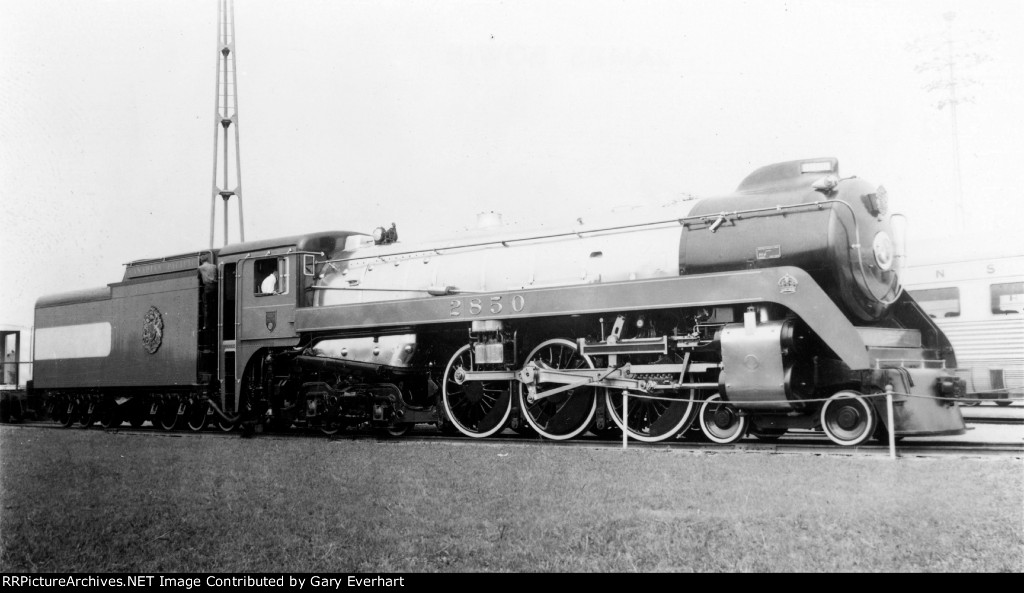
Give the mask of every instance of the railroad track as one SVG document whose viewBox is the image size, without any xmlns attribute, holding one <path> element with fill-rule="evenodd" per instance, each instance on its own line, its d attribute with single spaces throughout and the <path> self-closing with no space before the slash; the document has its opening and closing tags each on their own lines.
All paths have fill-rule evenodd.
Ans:
<svg viewBox="0 0 1024 593">
<path fill-rule="evenodd" d="M 580 447 L 622 449 L 622 439 L 608 439 L 590 436 L 567 441 L 552 441 L 538 437 L 524 437 L 510 432 L 480 440 L 440 434 L 432 428 L 424 428 L 399 437 L 386 436 L 371 430 L 353 430 L 330 436 L 310 431 L 262 433 L 250 437 L 256 439 L 309 439 L 333 441 L 373 440 L 383 443 L 426 443 L 471 444 L 475 446 Z M 808 431 L 789 434 L 775 442 L 745 441 L 728 445 L 680 440 L 655 443 L 627 442 L 627 448 L 634 449 L 690 451 L 711 454 L 738 453 L 761 453 L 859 456 L 889 456 L 889 446 L 875 444 L 852 447 L 839 447 L 832 443 L 823 435 Z M 1024 442 L 1005 443 L 953 441 L 934 436 L 926 441 L 899 442 L 896 448 L 899 457 L 972 456 L 1012 456 L 1024 458 Z M 227 432 L 208 430 L 198 432 L 182 431 L 170 432 L 151 427 L 130 428 L 126 426 L 108 429 L 93 426 L 85 430 L 116 435 L 162 438 L 198 438 L 231 439 L 243 438 L 239 431 Z M 4 425 L 18 428 L 52 430 L 84 430 L 81 428 L 67 428 L 55 423 L 43 421 Z"/>
</svg>

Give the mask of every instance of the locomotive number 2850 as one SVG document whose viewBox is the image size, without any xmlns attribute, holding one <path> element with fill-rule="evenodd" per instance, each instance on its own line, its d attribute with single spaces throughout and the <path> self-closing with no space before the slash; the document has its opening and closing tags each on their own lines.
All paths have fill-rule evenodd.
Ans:
<svg viewBox="0 0 1024 593">
<path fill-rule="evenodd" d="M 450 317 L 461 317 L 465 312 L 469 315 L 478 315 L 484 312 L 494 315 L 502 313 L 505 309 L 506 305 L 510 303 L 511 310 L 517 313 L 522 311 L 525 307 L 525 298 L 521 295 L 515 295 L 506 301 L 505 295 L 487 297 L 479 297 L 463 299 L 451 299 L 450 304 Z"/>
</svg>

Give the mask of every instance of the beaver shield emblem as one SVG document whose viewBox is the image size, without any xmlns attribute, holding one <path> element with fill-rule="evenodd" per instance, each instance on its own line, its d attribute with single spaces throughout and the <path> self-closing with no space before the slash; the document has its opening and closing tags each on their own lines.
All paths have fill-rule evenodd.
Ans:
<svg viewBox="0 0 1024 593">
<path fill-rule="evenodd" d="M 276 327 L 276 317 L 277 319 L 276 310 L 271 312 L 266 312 L 266 316 L 265 318 L 266 322 L 266 326 L 269 331 L 273 332 Z"/>
</svg>

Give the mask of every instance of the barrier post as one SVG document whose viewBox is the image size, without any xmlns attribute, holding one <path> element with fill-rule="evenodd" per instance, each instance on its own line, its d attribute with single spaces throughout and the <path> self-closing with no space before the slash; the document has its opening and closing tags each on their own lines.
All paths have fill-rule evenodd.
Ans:
<svg viewBox="0 0 1024 593">
<path fill-rule="evenodd" d="M 628 394 L 628 390 L 623 390 L 622 395 L 622 406 L 623 414 L 622 412 L 623 426 L 623 441 L 622 446 L 623 450 L 627 450 L 628 430 L 628 412 L 627 408 Z"/>
<path fill-rule="evenodd" d="M 895 444 L 894 410 L 893 405 L 893 386 L 889 383 L 885 388 L 886 394 L 887 424 L 890 459 L 896 459 Z"/>
</svg>

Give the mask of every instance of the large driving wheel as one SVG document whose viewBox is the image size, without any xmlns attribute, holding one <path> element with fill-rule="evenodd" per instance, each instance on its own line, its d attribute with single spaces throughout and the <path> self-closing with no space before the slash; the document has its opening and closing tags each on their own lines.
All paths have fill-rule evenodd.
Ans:
<svg viewBox="0 0 1024 593">
<path fill-rule="evenodd" d="M 484 438 L 499 432 L 504 427 L 512 409 L 510 393 L 510 381 L 473 381 L 465 380 L 465 372 L 479 370 L 474 364 L 472 347 L 467 345 L 457 350 L 446 367 L 442 390 L 442 398 L 446 419 L 461 433 L 472 438 Z"/>
<path fill-rule="evenodd" d="M 732 405 L 722 401 L 720 394 L 716 393 L 707 398 L 701 406 L 699 420 L 701 428 L 706 438 L 713 442 L 721 444 L 730 444 L 743 437 L 747 428 L 747 417 L 739 415 Z"/>
<path fill-rule="evenodd" d="M 840 391 L 833 395 L 824 405 L 821 410 L 821 424 L 825 433 L 833 443 L 843 446 L 855 446 L 863 443 L 874 434 L 877 420 L 873 406 L 862 397 L 858 392 L 850 391 Z"/>
<path fill-rule="evenodd" d="M 597 404 L 596 387 L 577 387 L 529 403 L 527 386 L 520 382 L 519 387 L 520 406 L 528 423 L 541 435 L 551 440 L 566 440 L 574 437 L 586 430 L 595 415 Z M 590 358 L 579 353 L 576 344 L 566 339 L 553 339 L 542 343 L 533 350 L 526 359 L 526 363 L 533 362 L 542 368 L 559 369 L 595 368 Z M 563 385 L 540 383 L 537 388 L 538 392 L 556 388 Z"/>
<path fill-rule="evenodd" d="M 627 403 L 627 421 L 624 426 L 622 415 L 622 393 L 614 390 L 606 390 L 606 407 L 612 420 L 620 429 L 627 430 L 629 437 L 644 442 L 659 442 L 676 436 L 688 426 L 692 420 L 692 415 L 696 407 L 693 402 L 695 393 L 692 389 L 683 400 L 653 399 L 640 396 L 630 396 Z M 663 397 L 654 393 L 656 397 Z"/>
</svg>

